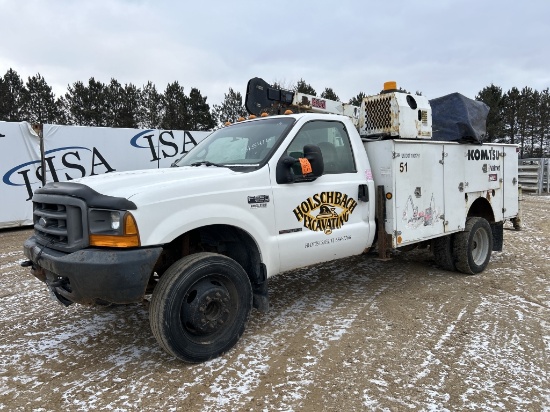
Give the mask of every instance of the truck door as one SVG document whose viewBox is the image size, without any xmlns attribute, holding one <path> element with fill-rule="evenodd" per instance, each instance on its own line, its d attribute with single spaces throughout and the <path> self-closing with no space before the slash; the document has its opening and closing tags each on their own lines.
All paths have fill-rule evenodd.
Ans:
<svg viewBox="0 0 550 412">
<path fill-rule="evenodd" d="M 361 185 L 363 191 L 367 184 L 365 173 L 360 173 L 357 169 L 357 164 L 345 126 L 339 121 L 315 120 L 305 123 L 283 154 L 297 158 L 303 157 L 303 146 L 311 143 L 321 149 L 324 165 L 324 174 L 314 181 L 277 184 L 275 180 L 275 171 L 272 172 L 273 191 L 281 267 L 281 271 L 361 253 L 368 244 L 371 232 L 368 203 L 364 197 L 362 202 L 358 197 Z M 375 200 L 371 192 L 371 201 Z"/>
</svg>

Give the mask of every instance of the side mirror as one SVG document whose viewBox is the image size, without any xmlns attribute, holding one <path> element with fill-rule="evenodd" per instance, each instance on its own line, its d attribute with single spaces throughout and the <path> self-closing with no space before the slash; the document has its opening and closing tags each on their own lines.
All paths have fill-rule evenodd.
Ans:
<svg viewBox="0 0 550 412">
<path fill-rule="evenodd" d="M 313 181 L 322 175 L 324 170 L 324 165 L 321 151 L 319 147 L 314 145 L 305 145 L 303 149 L 304 157 L 302 158 L 297 158 L 287 155 L 280 158 L 277 164 L 276 171 L 276 181 L 280 184 L 285 184 L 299 182 Z"/>
<path fill-rule="evenodd" d="M 312 175 L 316 178 L 322 176 L 324 171 L 324 165 L 323 158 L 321 150 L 319 146 L 313 145 L 305 145 L 303 149 L 304 153 L 304 157 L 308 160 L 311 165 L 312 171 Z"/>
</svg>

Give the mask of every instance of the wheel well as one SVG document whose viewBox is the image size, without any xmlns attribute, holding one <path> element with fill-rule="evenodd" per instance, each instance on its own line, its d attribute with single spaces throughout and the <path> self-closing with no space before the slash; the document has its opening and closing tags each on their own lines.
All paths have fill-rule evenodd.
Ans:
<svg viewBox="0 0 550 412">
<path fill-rule="evenodd" d="M 480 197 L 474 201 L 471 206 L 468 212 L 467 217 L 482 217 L 490 223 L 494 223 L 495 219 L 493 211 L 491 205 L 487 199 L 483 197 Z"/>
<path fill-rule="evenodd" d="M 239 228 L 227 225 L 210 225 L 195 229 L 191 231 L 181 235 L 168 244 L 164 245 L 163 252 L 154 270 L 160 277 L 169 266 L 175 262 L 185 256 L 204 251 L 218 253 L 227 256 L 231 258 L 241 265 L 248 275 L 252 285 L 258 285 L 263 283 L 266 278 L 266 272 L 265 267 L 261 262 L 261 257 L 259 249 L 256 243 L 250 234 Z"/>
</svg>

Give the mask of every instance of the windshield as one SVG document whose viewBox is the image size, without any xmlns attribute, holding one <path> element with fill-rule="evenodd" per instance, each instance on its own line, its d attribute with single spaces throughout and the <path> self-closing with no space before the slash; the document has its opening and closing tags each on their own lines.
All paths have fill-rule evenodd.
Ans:
<svg viewBox="0 0 550 412">
<path fill-rule="evenodd" d="M 258 166 L 266 159 L 271 150 L 284 136 L 294 122 L 294 117 L 286 118 L 267 118 L 249 122 L 234 124 L 215 131 L 183 157 L 176 162 L 175 166 L 197 166 L 202 164 L 220 166 Z"/>
</svg>

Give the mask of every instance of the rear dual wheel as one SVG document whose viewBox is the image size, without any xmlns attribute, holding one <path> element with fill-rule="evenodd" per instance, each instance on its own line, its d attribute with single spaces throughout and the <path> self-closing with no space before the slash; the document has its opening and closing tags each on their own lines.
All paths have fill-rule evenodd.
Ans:
<svg viewBox="0 0 550 412">
<path fill-rule="evenodd" d="M 461 232 L 437 238 L 433 240 L 432 245 L 436 264 L 445 270 L 453 271 L 457 270 L 466 274 L 474 274 L 481 273 L 487 266 L 490 259 L 493 246 L 492 231 L 489 223 L 485 219 L 478 217 L 471 217 L 467 219 L 465 230 Z"/>
<path fill-rule="evenodd" d="M 440 267 L 445 270 L 452 271 L 456 271 L 455 260 L 453 254 L 453 247 L 454 235 L 451 234 L 433 239 L 432 243 L 432 247 L 436 264 Z"/>
<path fill-rule="evenodd" d="M 492 231 L 490 225 L 487 220 L 479 217 L 472 217 L 467 219 L 465 230 L 454 235 L 453 248 L 453 254 L 457 270 L 466 274 L 474 274 L 481 273 L 488 265 L 493 247 Z"/>
<path fill-rule="evenodd" d="M 153 334 L 163 349 L 174 356 L 184 361 L 193 363 L 205 361 L 216 357 L 224 353 L 234 346 L 244 331 L 252 305 L 252 289 L 247 274 L 237 262 L 225 256 L 213 253 L 197 253 L 183 258 L 174 263 L 161 277 L 153 292 L 150 308 L 150 323 Z"/>
</svg>

